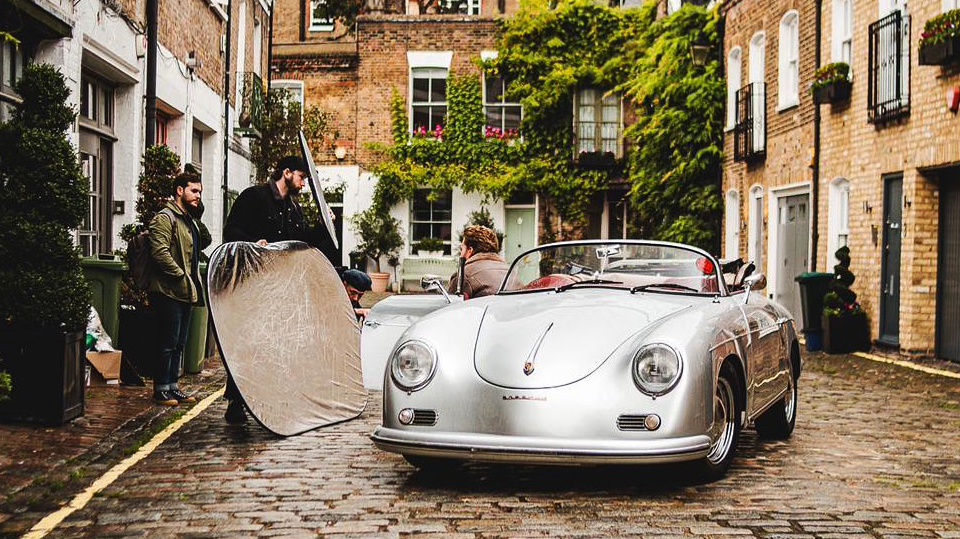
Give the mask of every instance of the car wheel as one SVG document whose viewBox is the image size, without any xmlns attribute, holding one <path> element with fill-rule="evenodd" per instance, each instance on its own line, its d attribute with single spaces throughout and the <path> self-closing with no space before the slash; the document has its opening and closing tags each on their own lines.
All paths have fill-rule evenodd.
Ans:
<svg viewBox="0 0 960 539">
<path fill-rule="evenodd" d="M 419 456 L 420 455 L 405 455 L 402 456 L 409 463 L 420 470 L 427 472 L 432 472 L 447 471 L 459 466 L 460 462 L 456 460 L 443 458 Z"/>
<path fill-rule="evenodd" d="M 773 439 L 784 439 L 789 437 L 793 432 L 796 420 L 798 400 L 798 387 L 796 375 L 793 371 L 793 362 L 790 362 L 791 372 L 788 381 L 789 387 L 783 398 L 758 417 L 755 423 L 757 433 L 763 437 Z"/>
<path fill-rule="evenodd" d="M 741 415 L 739 395 L 741 391 L 741 386 L 737 372 L 730 363 L 724 363 L 718 377 L 714 394 L 713 426 L 710 433 L 712 441 L 708 455 L 704 458 L 697 462 L 699 476 L 710 481 L 721 478 L 729 468 L 735 455 L 741 428 Z"/>
</svg>

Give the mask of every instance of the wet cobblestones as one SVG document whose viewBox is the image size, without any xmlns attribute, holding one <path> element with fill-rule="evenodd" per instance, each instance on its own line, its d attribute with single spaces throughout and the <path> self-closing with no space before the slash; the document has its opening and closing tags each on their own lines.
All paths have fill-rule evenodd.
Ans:
<svg viewBox="0 0 960 539">
<path fill-rule="evenodd" d="M 441 475 L 418 472 L 397 455 L 379 452 L 367 437 L 379 420 L 379 394 L 373 393 L 360 419 L 292 438 L 275 438 L 252 423 L 239 427 L 224 425 L 222 400 L 207 410 L 59 526 L 50 537 L 433 537 L 478 539 L 490 537 L 688 537 L 794 539 L 868 538 L 873 539 L 960 538 L 960 382 L 853 357 L 810 356 L 800 382 L 799 420 L 790 441 L 766 441 L 745 430 L 734 465 L 725 479 L 705 485 L 685 475 L 682 466 L 577 468 L 471 464 Z M 8 533 L 29 520 L 25 515 L 6 524 Z"/>
</svg>

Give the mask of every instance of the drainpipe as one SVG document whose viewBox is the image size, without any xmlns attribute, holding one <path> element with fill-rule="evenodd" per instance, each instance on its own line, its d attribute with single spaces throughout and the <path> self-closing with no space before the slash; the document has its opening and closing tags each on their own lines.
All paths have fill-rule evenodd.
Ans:
<svg viewBox="0 0 960 539">
<path fill-rule="evenodd" d="M 724 51 L 725 29 L 725 12 L 721 10 L 717 27 L 718 69 L 721 79 L 725 81 L 725 60 Z M 718 165 L 716 190 L 719 194 L 721 201 L 724 201 L 723 190 L 723 183 L 724 163 L 722 154 Z M 723 246 L 723 232 L 717 235 L 714 247 L 716 253 L 721 253 Z M 724 135 L 721 127 L 720 143 L 721 155 L 724 147 Z M 726 121 L 724 116 L 721 121 L 724 125 Z M 724 109 L 723 113 L 725 116 L 726 112 Z M 760 261 L 755 261 L 759 265 Z M 726 95 L 724 99 L 726 103 Z"/>
<path fill-rule="evenodd" d="M 158 36 L 159 0 L 147 0 L 146 8 L 147 26 L 147 62 L 146 85 L 146 106 L 145 149 L 154 145 L 156 141 L 156 104 Z"/>
<path fill-rule="evenodd" d="M 224 106 L 223 115 L 224 119 L 223 130 L 223 167 L 222 190 L 222 226 L 225 227 L 228 210 L 228 193 L 229 189 L 228 178 L 229 148 L 230 128 L 231 124 L 229 111 L 230 105 L 229 99 L 231 94 L 230 90 L 231 48 L 232 16 L 232 0 L 228 0 L 227 5 L 227 13 L 225 47 L 224 73 L 223 86 L 223 100 Z"/>
<path fill-rule="evenodd" d="M 819 231 L 819 193 L 820 159 L 820 132 L 821 122 L 820 105 L 814 103 L 813 128 L 813 155 L 811 189 L 811 220 L 812 226 L 810 271 L 817 271 Z M 822 5 L 822 0 L 815 0 L 815 70 L 821 68 Z"/>
<path fill-rule="evenodd" d="M 268 93 L 271 86 L 272 76 L 273 41 L 274 12 L 275 8 L 275 0 L 270 3 L 269 25 L 268 48 L 268 57 L 267 80 L 266 88 L 267 88 Z"/>
</svg>

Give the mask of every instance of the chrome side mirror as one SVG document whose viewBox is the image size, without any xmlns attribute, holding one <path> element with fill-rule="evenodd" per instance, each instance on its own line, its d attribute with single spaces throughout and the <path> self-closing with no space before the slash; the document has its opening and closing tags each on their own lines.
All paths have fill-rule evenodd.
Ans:
<svg viewBox="0 0 960 539">
<path fill-rule="evenodd" d="M 452 303 L 450 296 L 442 284 L 442 280 L 439 276 L 431 274 L 427 274 L 421 277 L 420 284 L 421 288 L 426 291 L 432 291 L 430 290 L 438 291 L 442 294 L 448 303 Z"/>
<path fill-rule="evenodd" d="M 762 273 L 748 275 L 743 281 L 744 291 L 744 305 L 748 302 L 749 295 L 751 291 L 764 289 L 767 285 L 767 281 L 765 275 Z"/>
</svg>

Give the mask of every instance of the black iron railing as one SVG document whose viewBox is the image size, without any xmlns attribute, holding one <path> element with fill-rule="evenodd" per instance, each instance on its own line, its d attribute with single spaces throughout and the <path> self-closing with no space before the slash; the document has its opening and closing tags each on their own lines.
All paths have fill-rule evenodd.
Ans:
<svg viewBox="0 0 960 539">
<path fill-rule="evenodd" d="M 736 92 L 736 123 L 734 129 L 735 138 L 734 153 L 734 159 L 738 161 L 761 159 L 765 157 L 766 134 L 766 106 L 765 93 L 766 83 L 756 82 L 743 87 Z"/>
<path fill-rule="evenodd" d="M 893 120 L 908 115 L 910 111 L 910 94 L 909 90 L 910 76 L 909 16 L 905 16 L 900 11 L 896 11 L 869 25 L 868 119 L 871 123 L 880 123 Z"/>
<path fill-rule="evenodd" d="M 264 92 L 264 86 L 261 78 L 256 72 L 241 72 L 240 76 L 241 92 L 241 102 L 239 107 L 238 126 L 235 130 L 236 133 L 246 137 L 259 138 L 263 124 Z"/>
</svg>

